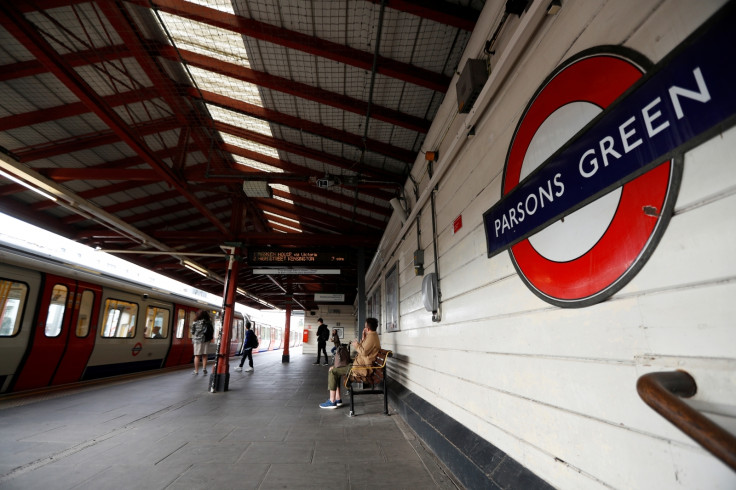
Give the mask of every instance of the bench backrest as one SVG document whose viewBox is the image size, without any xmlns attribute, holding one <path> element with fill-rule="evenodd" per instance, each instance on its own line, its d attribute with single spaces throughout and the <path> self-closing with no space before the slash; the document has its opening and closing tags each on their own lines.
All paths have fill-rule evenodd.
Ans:
<svg viewBox="0 0 736 490">
<path fill-rule="evenodd" d="M 380 383 L 384 377 L 384 373 L 387 360 L 392 355 L 392 351 L 384 349 L 380 349 L 376 357 L 370 366 L 362 366 L 352 365 L 356 368 L 360 368 L 366 374 L 360 374 L 356 373 L 351 370 L 346 380 L 346 385 L 351 381 L 364 382 L 362 383 L 375 384 Z"/>
</svg>

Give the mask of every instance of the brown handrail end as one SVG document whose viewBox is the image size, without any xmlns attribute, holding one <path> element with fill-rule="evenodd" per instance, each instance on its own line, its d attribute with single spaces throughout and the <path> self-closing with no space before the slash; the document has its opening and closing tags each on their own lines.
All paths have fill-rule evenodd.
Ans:
<svg viewBox="0 0 736 490">
<path fill-rule="evenodd" d="M 640 377 L 637 381 L 637 391 L 645 403 L 735 471 L 736 471 L 736 437 L 685 403 L 681 398 L 689 398 L 695 395 L 697 391 L 697 385 L 693 377 L 687 372 L 679 370 L 678 371 L 649 373 Z"/>
</svg>

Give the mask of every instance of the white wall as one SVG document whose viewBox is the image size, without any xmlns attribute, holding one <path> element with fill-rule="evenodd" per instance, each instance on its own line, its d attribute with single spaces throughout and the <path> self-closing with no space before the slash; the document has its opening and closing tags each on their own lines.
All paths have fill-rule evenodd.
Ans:
<svg viewBox="0 0 736 490">
<path fill-rule="evenodd" d="M 564 0 L 559 15 L 545 19 L 509 71 L 478 119 L 475 138 L 461 141 L 456 136 L 466 115 L 456 115 L 454 91 L 449 91 L 423 149 L 441 151 L 438 166 L 452 165 L 437 186 L 437 212 L 442 320 L 435 324 L 421 304 L 421 278 L 414 275 L 412 260 L 417 245 L 416 228 L 410 223 L 399 233 L 394 216 L 368 273 L 368 291 L 376 289 L 391 266 L 399 261 L 400 332 L 382 333 L 381 344 L 395 352 L 391 373 L 402 384 L 496 446 L 554 486 L 567 489 L 736 488 L 736 474 L 645 405 L 636 394 L 636 381 L 645 372 L 685 369 L 697 379 L 698 392 L 690 403 L 731 431 L 736 431 L 736 259 L 733 249 L 736 242 L 736 128 L 721 134 L 685 155 L 683 180 L 673 217 L 657 249 L 638 275 L 611 299 L 590 307 L 564 310 L 544 302 L 525 287 L 506 252 L 487 259 L 482 214 L 499 200 L 503 165 L 519 116 L 539 86 L 559 63 L 582 50 L 599 45 L 621 45 L 637 50 L 656 63 L 710 16 L 724 1 Z M 488 2 L 465 55 L 479 58 L 482 41 L 490 37 L 505 2 Z M 421 203 L 421 226 L 426 272 L 434 271 L 429 203 Z M 525 20 L 513 17 L 498 43 L 499 59 Z M 422 193 L 430 184 L 423 161 L 418 161 L 412 173 Z M 462 147 L 450 161 L 441 159 L 454 145 Z M 453 235 L 452 223 L 462 213 L 463 228 Z"/>
</svg>

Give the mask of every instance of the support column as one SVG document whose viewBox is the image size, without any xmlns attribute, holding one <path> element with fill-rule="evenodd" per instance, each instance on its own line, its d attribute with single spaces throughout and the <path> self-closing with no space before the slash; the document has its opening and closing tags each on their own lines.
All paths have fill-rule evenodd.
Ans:
<svg viewBox="0 0 736 490">
<path fill-rule="evenodd" d="M 217 353 L 215 363 L 215 368 L 210 378 L 210 392 L 214 393 L 219 390 L 228 391 L 229 381 L 230 376 L 229 372 L 230 340 L 234 315 L 235 296 L 237 285 L 237 276 L 239 263 L 235 255 L 235 248 L 231 248 L 228 257 L 228 268 L 225 280 L 223 310 L 224 312 L 221 330 L 217 343 Z"/>
<path fill-rule="evenodd" d="M 290 328 L 291 306 L 287 306 L 285 312 L 286 316 L 285 321 L 284 344 L 282 359 L 282 363 L 289 363 L 290 361 L 289 347 L 290 341 Z"/>
</svg>

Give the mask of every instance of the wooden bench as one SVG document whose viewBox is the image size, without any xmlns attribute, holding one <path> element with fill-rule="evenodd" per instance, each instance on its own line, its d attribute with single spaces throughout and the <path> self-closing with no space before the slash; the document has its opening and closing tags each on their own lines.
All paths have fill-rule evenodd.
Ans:
<svg viewBox="0 0 736 490">
<path fill-rule="evenodd" d="M 374 361 L 370 366 L 353 364 L 352 368 L 345 377 L 345 386 L 348 390 L 350 394 L 350 409 L 349 416 L 354 416 L 354 396 L 372 394 L 383 394 L 384 400 L 384 414 L 388 415 L 387 390 L 386 384 L 387 379 L 385 373 L 387 359 L 393 355 L 391 350 L 380 349 Z M 356 382 L 362 383 L 364 388 L 360 390 L 355 390 L 351 384 Z M 352 371 L 357 368 L 368 370 L 365 374 L 359 374 Z M 378 384 L 382 384 L 382 389 L 375 389 Z M 365 385 L 370 385 L 370 389 L 365 389 Z"/>
</svg>

